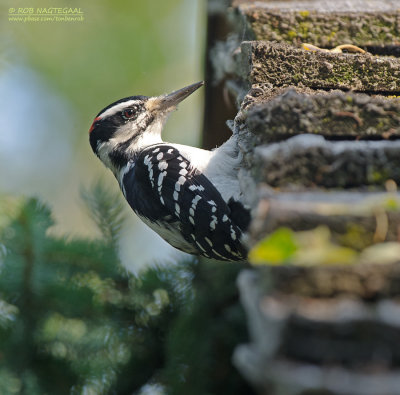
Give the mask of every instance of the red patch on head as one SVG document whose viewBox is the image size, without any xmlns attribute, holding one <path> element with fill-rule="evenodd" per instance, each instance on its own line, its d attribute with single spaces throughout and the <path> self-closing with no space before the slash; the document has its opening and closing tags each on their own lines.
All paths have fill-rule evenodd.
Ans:
<svg viewBox="0 0 400 395">
<path fill-rule="evenodd" d="M 95 123 L 101 119 L 101 117 L 96 117 L 93 122 L 89 130 L 89 134 L 92 132 L 95 127 Z"/>
</svg>

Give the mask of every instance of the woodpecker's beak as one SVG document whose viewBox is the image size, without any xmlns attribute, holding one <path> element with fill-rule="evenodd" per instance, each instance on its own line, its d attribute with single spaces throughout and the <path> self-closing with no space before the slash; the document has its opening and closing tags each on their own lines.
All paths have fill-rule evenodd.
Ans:
<svg viewBox="0 0 400 395">
<path fill-rule="evenodd" d="M 178 90 L 171 93 L 157 98 L 158 103 L 158 109 L 164 111 L 171 109 L 171 110 L 186 98 L 202 86 L 204 85 L 204 81 L 202 81 Z"/>
</svg>

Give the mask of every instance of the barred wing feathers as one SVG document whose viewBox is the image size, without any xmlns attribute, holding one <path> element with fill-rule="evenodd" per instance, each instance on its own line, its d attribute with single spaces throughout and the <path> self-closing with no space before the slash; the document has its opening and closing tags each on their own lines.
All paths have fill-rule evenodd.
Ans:
<svg viewBox="0 0 400 395">
<path fill-rule="evenodd" d="M 246 256 L 246 250 L 240 240 L 243 231 L 232 221 L 230 205 L 225 202 L 219 192 L 206 176 L 191 166 L 189 161 L 181 155 L 177 149 L 170 145 L 164 144 L 147 148 L 140 153 L 124 176 L 122 186 L 126 199 L 137 214 L 152 222 L 169 226 L 180 233 L 182 237 L 198 254 L 211 258 L 222 260 L 243 260 Z"/>
</svg>

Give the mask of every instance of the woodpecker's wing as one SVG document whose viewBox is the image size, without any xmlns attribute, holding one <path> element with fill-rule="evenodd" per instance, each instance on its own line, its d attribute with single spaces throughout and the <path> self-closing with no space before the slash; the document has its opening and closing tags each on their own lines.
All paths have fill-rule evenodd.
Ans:
<svg viewBox="0 0 400 395">
<path fill-rule="evenodd" d="M 240 240 L 242 231 L 232 220 L 230 207 L 223 199 L 219 192 L 206 176 L 190 166 L 190 162 L 180 155 L 179 151 L 171 145 L 164 144 L 147 148 L 141 152 L 124 176 L 122 181 L 125 196 L 135 212 L 153 222 L 175 223 L 183 238 L 202 255 L 221 260 L 243 260 L 246 256 L 246 251 Z"/>
</svg>

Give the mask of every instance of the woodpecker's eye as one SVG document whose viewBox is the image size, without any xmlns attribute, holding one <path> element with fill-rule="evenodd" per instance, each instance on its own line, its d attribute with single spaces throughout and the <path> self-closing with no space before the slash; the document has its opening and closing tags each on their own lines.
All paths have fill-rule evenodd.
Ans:
<svg viewBox="0 0 400 395">
<path fill-rule="evenodd" d="M 134 117 L 135 113 L 133 109 L 131 108 L 129 108 L 122 111 L 122 117 L 125 119 L 129 119 Z"/>
</svg>

